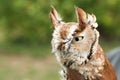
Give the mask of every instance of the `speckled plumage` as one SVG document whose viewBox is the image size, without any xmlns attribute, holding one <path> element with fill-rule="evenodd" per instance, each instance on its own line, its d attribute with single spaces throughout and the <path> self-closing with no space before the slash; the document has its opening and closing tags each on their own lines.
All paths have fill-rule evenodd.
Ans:
<svg viewBox="0 0 120 80">
<path fill-rule="evenodd" d="M 50 13 L 50 17 L 54 30 L 53 32 L 51 44 L 52 44 L 52 52 L 55 53 L 56 56 L 58 61 L 63 69 L 60 73 L 63 75 L 64 80 L 116 80 L 116 77 L 113 69 L 111 65 L 105 56 L 101 48 L 98 43 L 99 37 L 99 33 L 96 29 L 98 25 L 96 21 L 96 19 L 95 15 L 92 14 L 92 15 L 89 14 L 84 12 L 81 8 L 76 8 L 77 22 L 63 22 L 57 12 L 54 7 L 53 7 Z M 111 75 L 111 79 L 110 76 L 109 78 L 107 74 Z M 109 69 L 112 72 L 110 73 L 109 74 Z M 108 78 L 108 79 L 106 78 L 107 76 Z M 107 68 L 106 66 L 107 64 Z"/>
</svg>

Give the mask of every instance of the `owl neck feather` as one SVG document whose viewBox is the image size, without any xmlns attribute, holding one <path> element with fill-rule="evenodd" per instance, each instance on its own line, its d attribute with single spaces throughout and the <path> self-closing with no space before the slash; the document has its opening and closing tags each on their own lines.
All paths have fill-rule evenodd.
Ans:
<svg viewBox="0 0 120 80">
<path fill-rule="evenodd" d="M 66 72 L 67 77 L 67 80 L 92 80 L 94 80 L 92 79 L 97 77 L 101 80 L 103 78 L 101 77 L 103 76 L 99 75 L 99 71 L 103 70 L 104 69 L 103 64 L 104 66 L 104 55 L 100 46 L 98 44 L 97 49 L 97 50 L 93 57 L 90 58 L 92 59 L 88 60 L 90 61 L 86 63 L 81 65 L 82 67 L 77 70 L 76 69 L 72 69 L 68 67 L 66 67 L 67 73 Z M 88 69 L 92 69 L 93 71 L 94 72 L 90 71 L 91 72 L 90 75 L 86 72 L 83 73 L 85 74 L 80 73 L 80 72 L 84 67 L 85 66 L 88 65 Z M 97 69 L 98 71 L 97 73 L 94 69 Z M 97 65 L 98 63 L 99 65 L 100 66 Z M 100 59 L 100 64 L 99 62 Z M 90 76 L 90 79 L 89 78 Z"/>
<path fill-rule="evenodd" d="M 88 56 L 86 57 L 89 59 L 91 59 L 91 57 L 94 52 L 93 51 L 93 47 L 94 47 L 97 40 L 97 34 L 95 32 L 95 39 L 91 45 L 90 52 Z"/>
</svg>

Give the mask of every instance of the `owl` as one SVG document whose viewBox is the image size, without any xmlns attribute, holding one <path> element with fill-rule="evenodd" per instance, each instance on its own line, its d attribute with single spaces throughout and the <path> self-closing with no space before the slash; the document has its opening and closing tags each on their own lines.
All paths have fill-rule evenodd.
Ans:
<svg viewBox="0 0 120 80">
<path fill-rule="evenodd" d="M 117 80 L 116 77 L 115 73 L 111 65 L 108 60 L 104 55 L 103 51 L 99 44 L 99 33 L 96 28 L 98 27 L 98 25 L 96 21 L 96 16 L 93 14 L 91 15 L 87 13 L 82 9 L 77 7 L 75 9 L 77 17 L 77 22 L 63 22 L 60 16 L 54 7 L 52 7 L 52 9 L 50 12 L 49 16 L 54 30 L 53 31 L 51 43 L 52 45 L 52 52 L 55 53 L 57 60 L 62 68 L 61 72 L 59 73 L 63 76 L 63 80 Z"/>
</svg>

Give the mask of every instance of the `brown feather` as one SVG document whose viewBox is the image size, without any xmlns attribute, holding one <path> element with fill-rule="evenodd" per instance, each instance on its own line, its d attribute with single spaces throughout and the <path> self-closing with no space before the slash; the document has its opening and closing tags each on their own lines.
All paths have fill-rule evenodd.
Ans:
<svg viewBox="0 0 120 80">
<path fill-rule="evenodd" d="M 102 51 L 100 46 L 99 45 L 96 53 L 91 59 L 95 59 L 100 57 L 102 54 L 105 59 L 104 65 L 105 63 L 104 68 L 104 69 L 100 71 L 100 74 L 102 75 L 98 76 L 95 75 L 94 78 L 91 77 L 86 80 L 117 80 L 117 78 L 115 74 L 114 70 L 112 66 L 108 60 L 105 56 L 103 52 L 104 51 Z M 85 80 L 85 79 L 84 75 L 81 75 L 78 71 L 67 68 L 67 77 L 68 75 L 67 80 Z"/>
</svg>

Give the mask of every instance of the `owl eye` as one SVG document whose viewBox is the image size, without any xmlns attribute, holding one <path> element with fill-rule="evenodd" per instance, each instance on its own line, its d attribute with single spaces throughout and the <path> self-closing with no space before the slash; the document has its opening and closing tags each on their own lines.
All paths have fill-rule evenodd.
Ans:
<svg viewBox="0 0 120 80">
<path fill-rule="evenodd" d="M 79 37 L 75 37 L 73 40 L 73 42 L 75 42 L 83 40 L 84 36 L 78 36 Z"/>
</svg>

